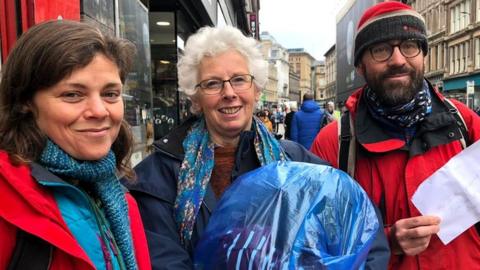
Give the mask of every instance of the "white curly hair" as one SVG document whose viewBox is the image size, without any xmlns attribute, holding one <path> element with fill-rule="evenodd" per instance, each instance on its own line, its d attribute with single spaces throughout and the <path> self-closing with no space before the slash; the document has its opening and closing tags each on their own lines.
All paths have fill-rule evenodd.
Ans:
<svg viewBox="0 0 480 270">
<path fill-rule="evenodd" d="M 177 64 L 178 74 L 179 91 L 184 92 L 190 99 L 196 94 L 197 90 L 194 86 L 198 84 L 199 74 L 199 65 L 203 58 L 215 56 L 232 49 L 244 56 L 248 64 L 249 71 L 254 77 L 254 83 L 260 92 L 268 80 L 268 65 L 261 52 L 259 43 L 253 38 L 244 36 L 241 31 L 236 28 L 231 26 L 215 27 L 206 26 L 201 28 L 187 40 L 184 51 Z M 198 113 L 198 108 L 192 106 L 190 110 L 194 113 Z"/>
</svg>

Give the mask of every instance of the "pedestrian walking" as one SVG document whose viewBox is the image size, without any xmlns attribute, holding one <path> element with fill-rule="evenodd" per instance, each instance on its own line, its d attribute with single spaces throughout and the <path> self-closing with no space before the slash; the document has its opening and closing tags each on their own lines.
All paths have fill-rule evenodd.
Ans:
<svg viewBox="0 0 480 270">
<path fill-rule="evenodd" d="M 265 112 L 266 111 L 260 111 L 258 114 L 258 116 L 259 118 L 266 127 L 268 130 L 268 131 L 272 133 L 273 132 L 273 128 L 272 123 Z"/>
<path fill-rule="evenodd" d="M 304 146 L 306 149 L 310 149 L 310 147 L 315 137 L 321 129 L 325 117 L 325 113 L 313 99 L 313 96 L 310 94 L 305 94 L 303 97 L 303 102 L 299 111 L 294 114 L 293 119 L 291 125 L 290 135 L 292 140 L 297 142 Z"/>
<path fill-rule="evenodd" d="M 281 111 L 278 107 L 275 107 L 271 117 L 272 118 L 273 128 L 275 133 L 278 134 L 280 125 L 281 124 L 283 123 L 283 119 L 284 119 L 283 115 Z"/>
<path fill-rule="evenodd" d="M 284 132 L 285 139 L 291 140 L 291 126 L 293 118 L 294 115 L 297 109 L 297 105 L 295 104 L 291 104 L 290 107 L 287 107 L 287 112 L 285 117 L 284 126 L 285 134 Z"/>
<path fill-rule="evenodd" d="M 326 112 L 325 110 L 326 116 L 324 119 L 325 119 L 324 124 L 323 126 L 339 119 L 340 119 L 341 114 L 340 111 L 339 111 L 335 109 L 335 105 L 333 101 L 330 101 L 326 103 Z"/>
</svg>

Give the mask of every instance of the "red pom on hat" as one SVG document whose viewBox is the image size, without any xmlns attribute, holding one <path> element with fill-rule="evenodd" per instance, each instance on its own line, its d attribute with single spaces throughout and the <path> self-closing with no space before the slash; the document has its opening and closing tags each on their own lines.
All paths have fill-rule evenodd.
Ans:
<svg viewBox="0 0 480 270">
<path fill-rule="evenodd" d="M 366 10 L 359 21 L 355 38 L 354 65 L 357 66 L 365 50 L 369 47 L 377 43 L 383 42 L 387 42 L 391 40 L 402 40 L 411 39 L 418 40 L 421 45 L 425 56 L 428 51 L 428 43 L 425 22 L 422 16 L 411 7 L 400 2 L 394 1 L 382 2 L 373 6 Z"/>
</svg>

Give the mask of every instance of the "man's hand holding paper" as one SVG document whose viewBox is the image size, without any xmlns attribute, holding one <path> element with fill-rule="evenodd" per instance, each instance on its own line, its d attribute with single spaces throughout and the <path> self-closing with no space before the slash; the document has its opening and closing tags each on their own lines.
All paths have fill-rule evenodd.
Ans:
<svg viewBox="0 0 480 270">
<path fill-rule="evenodd" d="M 437 216 L 441 218 L 440 229 L 438 235 L 443 243 L 447 244 L 463 232 L 476 223 L 480 221 L 480 143 L 478 141 L 454 157 L 419 186 L 412 198 L 412 202 L 423 215 L 428 215 Z"/>
</svg>

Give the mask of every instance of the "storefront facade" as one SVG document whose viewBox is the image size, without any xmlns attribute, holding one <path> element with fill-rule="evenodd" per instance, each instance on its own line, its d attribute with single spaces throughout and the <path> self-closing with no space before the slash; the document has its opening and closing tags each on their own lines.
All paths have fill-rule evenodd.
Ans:
<svg viewBox="0 0 480 270">
<path fill-rule="evenodd" d="M 474 109 L 480 106 L 480 73 L 466 76 L 451 78 L 444 80 L 443 85 L 444 85 L 443 90 L 444 95 L 451 98 L 454 98 L 466 104 L 471 108 Z"/>
</svg>

